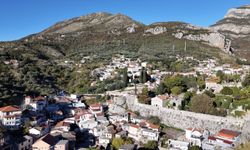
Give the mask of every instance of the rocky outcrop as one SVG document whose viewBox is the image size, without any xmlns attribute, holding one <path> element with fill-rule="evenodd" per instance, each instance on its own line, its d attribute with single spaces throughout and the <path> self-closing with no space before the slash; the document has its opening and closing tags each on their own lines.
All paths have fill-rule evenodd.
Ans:
<svg viewBox="0 0 250 150">
<path fill-rule="evenodd" d="M 231 40 L 228 39 L 223 35 L 217 32 L 204 33 L 196 34 L 185 34 L 182 32 L 176 32 L 178 33 L 173 33 L 173 36 L 179 39 L 185 39 L 194 41 L 198 41 L 205 42 L 209 45 L 215 47 L 217 47 L 221 49 L 227 53 L 233 53 L 231 46 Z"/>
<path fill-rule="evenodd" d="M 161 34 L 167 31 L 167 28 L 162 26 L 157 26 L 155 27 L 146 29 L 145 32 L 146 33 L 150 33 L 156 35 Z"/>
<path fill-rule="evenodd" d="M 246 34 L 249 34 L 250 33 L 250 29 L 249 25 L 238 25 L 231 23 L 227 23 L 218 25 L 212 27 L 213 30 L 218 31 L 227 31 L 232 32 L 236 34 L 242 34 L 246 36 Z"/>
<path fill-rule="evenodd" d="M 250 58 L 250 53 L 249 49 L 250 47 L 249 43 L 250 39 L 250 5 L 245 5 L 247 6 L 242 6 L 237 8 L 233 8 L 229 10 L 223 19 L 219 21 L 215 24 L 211 26 L 210 25 L 210 29 L 216 32 L 222 33 L 224 35 L 232 41 L 232 47 L 237 48 L 233 51 L 235 55 L 241 58 L 248 59 Z"/>
<path fill-rule="evenodd" d="M 245 6 L 238 8 L 233 8 L 229 10 L 225 16 L 225 18 L 236 18 L 241 19 L 250 18 L 250 4 L 249 6 Z"/>
<path fill-rule="evenodd" d="M 211 29 L 218 31 L 230 32 L 232 32 L 228 34 L 241 34 L 245 35 L 250 33 L 250 5 L 246 6 L 244 6 L 237 8 L 233 8 L 229 10 L 223 19 L 219 21 L 214 25 L 211 26 Z"/>
</svg>

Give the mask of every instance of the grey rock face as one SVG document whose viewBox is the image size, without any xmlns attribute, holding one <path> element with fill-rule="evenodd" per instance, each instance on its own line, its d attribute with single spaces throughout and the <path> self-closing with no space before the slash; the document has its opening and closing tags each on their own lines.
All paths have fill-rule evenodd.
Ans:
<svg viewBox="0 0 250 150">
<path fill-rule="evenodd" d="M 146 31 L 145 29 L 145 33 L 150 33 L 155 35 L 160 34 L 161 34 L 167 31 L 166 27 L 159 26 L 155 26 L 157 27 L 147 29 Z"/>
<path fill-rule="evenodd" d="M 227 31 L 231 32 L 235 34 L 249 34 L 250 32 L 250 5 L 246 5 L 248 6 L 244 6 L 237 8 L 233 8 L 228 11 L 223 20 L 220 21 L 215 24 L 216 25 L 211 26 L 211 29 L 218 31 Z"/>
<path fill-rule="evenodd" d="M 190 34 L 184 35 L 184 33 L 182 32 L 176 32 L 178 33 L 174 33 L 173 36 L 179 39 L 183 39 L 182 38 L 189 40 L 197 41 L 201 41 L 206 42 L 208 45 L 212 46 L 217 47 L 228 53 L 233 53 L 229 50 L 231 50 L 231 41 L 224 36 L 224 35 L 217 32 L 204 33 L 198 34 Z"/>
<path fill-rule="evenodd" d="M 243 7 L 245 8 L 233 8 L 228 11 L 225 17 L 226 18 L 237 18 L 241 19 L 246 18 L 250 18 L 250 7 L 248 6 Z"/>
</svg>

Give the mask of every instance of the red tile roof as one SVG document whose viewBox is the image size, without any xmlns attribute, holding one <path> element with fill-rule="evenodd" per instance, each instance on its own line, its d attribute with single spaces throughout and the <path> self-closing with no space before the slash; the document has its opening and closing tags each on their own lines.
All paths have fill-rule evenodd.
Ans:
<svg viewBox="0 0 250 150">
<path fill-rule="evenodd" d="M 217 139 L 213 136 L 209 136 L 208 139 L 211 140 L 215 141 Z"/>
<path fill-rule="evenodd" d="M 225 138 L 232 139 L 239 136 L 241 133 L 237 131 L 229 130 L 225 129 L 221 129 L 223 130 L 220 130 L 218 134 L 217 135 L 217 136 Z"/>
<path fill-rule="evenodd" d="M 130 124 L 130 127 L 137 128 L 138 130 L 139 126 L 135 124 L 134 124 Z"/>
<path fill-rule="evenodd" d="M 227 144 L 233 144 L 233 142 L 226 140 L 214 137 L 215 136 L 209 136 L 208 138 L 209 140 L 216 141 L 217 139 L 222 141 Z"/>
<path fill-rule="evenodd" d="M 159 126 L 147 121 L 148 122 L 146 122 L 149 128 L 154 129 L 159 129 L 161 127 Z"/>
<path fill-rule="evenodd" d="M 98 103 L 90 105 L 90 107 L 100 107 L 102 106 Z"/>
<path fill-rule="evenodd" d="M 0 110 L 2 112 L 9 112 L 20 111 L 20 108 L 17 106 L 4 106 L 6 107 L 1 107 Z"/>
<path fill-rule="evenodd" d="M 158 98 L 160 98 L 162 100 L 167 100 L 169 97 L 166 95 L 159 95 Z"/>
<path fill-rule="evenodd" d="M 57 123 L 55 127 L 57 127 L 68 126 L 69 127 L 71 123 L 69 122 L 67 122 L 61 121 Z"/>
<path fill-rule="evenodd" d="M 204 131 L 203 129 L 197 128 L 188 128 L 187 130 L 193 131 L 197 131 L 201 133 L 205 132 Z"/>
<path fill-rule="evenodd" d="M 44 100 L 44 97 L 43 96 L 39 96 L 33 99 L 36 101 Z"/>
</svg>

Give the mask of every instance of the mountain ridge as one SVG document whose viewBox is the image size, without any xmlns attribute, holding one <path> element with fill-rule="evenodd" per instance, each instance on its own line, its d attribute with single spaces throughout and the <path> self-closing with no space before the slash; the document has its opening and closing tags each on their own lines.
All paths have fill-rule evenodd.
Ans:
<svg viewBox="0 0 250 150">
<path fill-rule="evenodd" d="M 203 28 L 191 24 L 180 22 L 159 22 L 147 25 L 138 22 L 127 16 L 121 14 L 95 13 L 85 16 L 77 17 L 59 22 L 52 26 L 36 34 L 27 36 L 19 40 L 7 42 L 0 42 L 0 86 L 0 100 L 8 96 L 29 94 L 31 93 L 48 95 L 59 90 L 66 90 L 74 93 L 82 90 L 91 87 L 91 82 L 95 80 L 90 76 L 90 72 L 97 67 L 105 63 L 109 62 L 113 54 L 119 53 L 131 58 L 139 58 L 146 61 L 158 63 L 165 61 L 168 67 L 179 58 L 183 58 L 191 56 L 199 60 L 210 59 L 215 59 L 223 63 L 234 63 L 237 57 L 242 58 L 248 57 L 249 51 L 243 51 L 247 53 L 239 53 L 238 47 L 234 44 L 231 48 L 231 43 L 235 43 L 237 39 L 229 37 L 226 32 L 216 31 L 211 28 Z M 73 64 L 77 64 L 86 56 L 90 56 L 92 59 L 83 64 L 79 67 Z M 4 63 L 13 61 L 18 63 L 18 65 L 8 65 Z M 244 43 L 246 48 L 250 44 Z M 64 62 L 72 62 L 72 64 L 67 64 Z"/>
</svg>

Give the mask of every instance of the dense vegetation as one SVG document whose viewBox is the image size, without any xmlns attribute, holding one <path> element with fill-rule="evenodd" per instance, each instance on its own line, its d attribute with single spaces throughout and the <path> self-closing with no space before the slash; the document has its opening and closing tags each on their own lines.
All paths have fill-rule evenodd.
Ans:
<svg viewBox="0 0 250 150">
<path fill-rule="evenodd" d="M 230 57 L 217 48 L 211 47 L 201 42 L 190 41 L 177 39 L 172 36 L 179 28 L 193 34 L 197 34 L 205 31 L 195 30 L 195 31 L 185 28 L 186 24 L 177 22 L 173 23 L 162 23 L 161 26 L 165 26 L 168 30 L 166 33 L 157 35 L 149 34 L 145 34 L 144 30 L 151 27 L 155 27 L 155 25 L 145 26 L 138 23 L 125 16 L 117 15 L 118 19 L 122 19 L 122 23 L 118 22 L 113 22 L 106 26 L 105 23 L 91 26 L 87 26 L 78 30 L 74 30 L 64 34 L 57 33 L 53 31 L 64 27 L 65 22 L 57 25 L 42 33 L 29 36 L 17 41 L 9 42 L 0 42 L 0 80 L 1 84 L 0 89 L 0 100 L 4 100 L 4 103 L 9 103 L 10 99 L 27 94 L 42 94 L 47 95 L 55 93 L 59 90 L 64 90 L 73 93 L 81 93 L 85 92 L 94 93 L 104 92 L 102 83 L 98 83 L 97 86 L 90 87 L 95 78 L 90 76 L 90 72 L 97 67 L 105 64 L 109 62 L 113 54 L 120 53 L 130 58 L 140 58 L 151 63 L 152 67 L 165 70 L 180 71 L 187 71 L 190 66 L 194 65 L 193 62 L 187 62 L 177 61 L 176 56 L 183 57 L 192 56 L 201 60 L 209 58 L 216 58 L 225 61 L 232 61 Z M 107 89 L 116 89 L 124 86 L 120 79 L 116 79 L 113 84 L 109 81 Z M 125 27 L 132 23 L 137 24 L 136 32 L 131 33 L 127 33 Z M 91 59 L 86 61 L 81 67 L 77 66 L 84 56 L 90 56 Z M 18 60 L 18 66 L 10 64 L 5 65 L 3 61 Z M 87 21 L 83 19 L 81 23 L 89 25 Z M 179 89 L 176 86 L 173 90 L 178 92 Z M 65 64 L 64 61 L 68 61 L 72 63 Z M 145 77 L 140 82 L 145 82 Z M 114 27 L 115 29 L 118 34 L 114 33 Z M 111 15 L 107 14 L 102 17 Z"/>
</svg>

